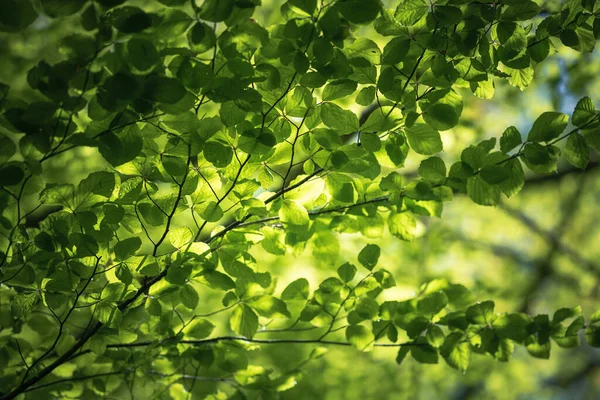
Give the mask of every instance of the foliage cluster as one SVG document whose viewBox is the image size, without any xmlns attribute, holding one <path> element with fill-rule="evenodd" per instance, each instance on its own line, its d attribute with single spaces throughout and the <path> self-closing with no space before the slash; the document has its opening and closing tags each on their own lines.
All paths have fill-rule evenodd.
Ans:
<svg viewBox="0 0 600 400">
<path fill-rule="evenodd" d="M 1 0 L 0 30 L 14 34 L 33 28 L 36 21 L 80 21 L 80 26 L 57 43 L 64 58 L 56 63 L 40 62 L 27 72 L 27 85 L 36 92 L 35 99 L 10 96 L 7 83 L 0 88 L 0 397 L 131 397 L 184 398 L 186 391 L 196 396 L 274 398 L 301 378 L 301 365 L 280 373 L 248 362 L 248 353 L 258 345 L 315 344 L 309 360 L 323 355 L 322 345 L 352 346 L 363 352 L 378 347 L 397 347 L 399 364 L 409 355 L 421 364 L 443 361 L 464 372 L 474 352 L 508 362 L 516 345 L 524 346 L 533 357 L 549 358 L 552 342 L 561 347 L 579 347 L 582 329 L 589 345 L 600 347 L 600 312 L 585 320 L 579 307 L 558 309 L 552 316 L 494 312 L 494 301 L 476 302 L 465 286 L 440 279 L 425 283 L 413 299 L 380 301 L 381 294 L 396 284 L 392 273 L 378 265 L 381 250 L 377 244 L 366 244 L 357 255 L 357 265 L 346 261 L 314 289 L 304 277 L 282 286 L 248 251 L 255 246 L 282 258 L 311 244 L 324 258 L 345 233 L 359 233 L 372 242 L 386 230 L 401 240 L 413 240 L 419 218 L 442 217 L 443 204 L 464 193 L 477 205 L 492 206 L 518 193 L 526 183 L 525 167 L 538 175 L 553 173 L 562 157 L 579 169 L 588 166 L 591 151 L 600 150 L 600 114 L 589 97 L 581 98 L 571 116 L 551 110 L 540 115 L 526 135 L 511 125 L 499 137 L 465 147 L 458 160 L 447 163 L 442 156 L 442 133 L 460 124 L 464 95 L 491 99 L 497 82 L 504 80 L 523 91 L 532 81 L 536 67 L 562 44 L 580 52 L 591 52 L 600 34 L 600 1 L 567 0 L 559 13 L 546 13 L 534 1 L 406 0 L 387 8 L 378 0 L 290 0 L 281 4 L 282 22 L 265 27 L 253 18 L 261 0 L 160 0 L 153 2 L 114 0 Z M 78 182 L 48 183 L 45 165 L 83 147 L 96 150 L 110 165 Z M 223 307 L 202 315 L 198 312 L 207 291 L 220 293 Z M 311 338 L 278 339 L 278 333 L 310 329 Z M 384 39 L 384 47 L 359 33 L 368 25 Z M 405 171 L 404 161 L 415 154 L 423 158 L 417 171 Z M 228 313 L 229 327 L 216 326 L 214 315 Z M 275 321 L 283 328 L 269 332 L 258 329 Z M 346 340 L 331 338 L 340 330 Z"/>
</svg>

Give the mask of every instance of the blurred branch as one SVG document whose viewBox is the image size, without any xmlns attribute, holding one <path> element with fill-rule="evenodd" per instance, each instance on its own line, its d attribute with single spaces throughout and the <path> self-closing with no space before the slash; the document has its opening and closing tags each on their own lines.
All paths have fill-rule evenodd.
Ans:
<svg viewBox="0 0 600 400">
<path fill-rule="evenodd" d="M 567 387 L 571 385 L 575 384 L 585 379 L 597 371 L 600 367 L 600 360 L 589 360 L 584 366 L 574 373 L 568 375 L 560 376 L 555 376 L 548 379 L 545 384 L 549 386 L 554 386 Z"/>
<path fill-rule="evenodd" d="M 546 254 L 536 265 L 534 274 L 523 294 L 523 300 L 519 308 L 519 312 L 528 312 L 530 305 L 530 301 L 535 294 L 549 278 L 555 275 L 556 271 L 553 265 L 553 258 L 559 250 L 560 238 L 568 229 L 578 209 L 579 202 L 583 193 L 585 179 L 585 175 L 582 175 L 572 195 L 562 202 L 563 213 L 551 234 L 553 240 L 549 240 L 549 235 L 542 237 L 549 243 L 549 248 Z"/>
<path fill-rule="evenodd" d="M 561 181 L 565 177 L 573 175 L 585 175 L 593 172 L 600 167 L 600 162 L 595 160 L 589 163 L 585 170 L 583 170 L 573 167 L 566 168 L 559 172 L 553 174 L 545 175 L 538 175 L 532 176 L 526 179 L 526 183 L 524 189 L 535 187 L 538 185 L 548 183 L 553 183 Z"/>
<path fill-rule="evenodd" d="M 563 243 L 557 235 L 550 231 L 544 229 L 534 220 L 519 210 L 513 208 L 503 203 L 499 206 L 511 216 L 517 219 L 535 233 L 551 244 L 556 247 L 556 249 L 570 258 L 574 262 L 581 267 L 586 270 L 600 276 L 600 265 L 587 259 L 571 247 Z"/>
</svg>

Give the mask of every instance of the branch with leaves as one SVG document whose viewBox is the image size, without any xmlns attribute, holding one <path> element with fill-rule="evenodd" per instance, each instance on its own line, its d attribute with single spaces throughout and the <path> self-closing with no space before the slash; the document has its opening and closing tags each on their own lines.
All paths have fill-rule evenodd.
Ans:
<svg viewBox="0 0 600 400">
<path fill-rule="evenodd" d="M 532 1 L 473 2 L 460 0 L 432 3 L 408 0 L 386 10 L 379 0 L 346 1 L 290 0 L 281 4 L 283 22 L 267 26 L 257 21 L 261 2 L 161 0 L 151 4 L 103 0 L 66 2 L 9 1 L 13 17 L 0 19 L 0 39 L 25 33 L 42 34 L 38 16 L 56 28 L 76 14 L 78 26 L 60 34 L 61 60 L 53 64 L 41 60 L 26 73 L 27 91 L 13 95 L 6 83 L 0 86 L 0 305 L 0 348 L 0 398 L 130 396 L 150 384 L 162 398 L 178 383 L 188 380 L 227 386 L 232 395 L 255 391 L 266 396 L 293 388 L 305 363 L 324 354 L 319 347 L 295 369 L 273 376 L 269 369 L 248 366 L 253 345 L 340 345 L 366 351 L 376 347 L 397 348 L 398 364 L 410 354 L 419 364 L 437 363 L 439 359 L 464 372 L 475 353 L 508 362 L 516 344 L 535 357 L 549 358 L 552 342 L 564 348 L 580 345 L 579 333 L 584 330 L 588 345 L 600 346 L 600 314 L 586 318 L 580 307 L 561 308 L 551 316 L 495 312 L 493 301 L 478 302 L 465 286 L 439 279 L 424 283 L 414 297 L 382 301 L 382 293 L 396 284 L 392 272 L 378 267 L 381 248 L 369 243 L 356 255 L 362 274 L 349 257 L 322 283 L 297 278 L 278 295 L 277 276 L 261 268 L 251 252 L 257 249 L 281 257 L 308 246 L 338 248 L 344 227 L 369 239 L 376 230 L 409 242 L 416 237 L 419 218 L 441 217 L 443 205 L 463 193 L 477 205 L 494 206 L 518 193 L 526 183 L 524 166 L 538 175 L 556 172 L 561 155 L 577 169 L 589 167 L 591 150 L 600 150 L 600 114 L 590 97 L 581 98 L 571 116 L 553 111 L 541 113 L 526 136 L 511 126 L 497 140 L 493 137 L 464 148 L 458 160 L 442 155 L 444 134 L 460 124 L 464 96 L 492 99 L 496 82 L 505 81 L 523 91 L 532 81 L 537 66 L 563 44 L 581 53 L 592 52 L 598 35 L 598 1 L 567 1 L 559 14 L 545 13 Z M 85 154 L 92 169 L 86 179 L 53 180 L 48 171 Z M 403 169 L 408 157 L 419 160 L 418 174 Z M 520 218 L 540 235 L 548 235 L 524 214 Z M 206 309 L 210 296 L 219 296 L 222 306 Z M 199 385 L 189 384 L 189 393 L 207 395 Z M 360 28 L 379 35 L 379 40 L 357 32 Z M 229 322 L 213 334 L 224 314 Z M 569 249 L 550 237 L 557 249 Z"/>
</svg>

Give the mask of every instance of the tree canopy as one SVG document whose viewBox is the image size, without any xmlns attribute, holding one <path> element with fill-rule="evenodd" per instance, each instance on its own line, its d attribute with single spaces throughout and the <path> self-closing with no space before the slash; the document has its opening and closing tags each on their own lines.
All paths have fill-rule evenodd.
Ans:
<svg viewBox="0 0 600 400">
<path fill-rule="evenodd" d="M 600 311 L 562 302 L 550 311 L 535 313 L 527 301 L 510 310 L 479 286 L 430 271 L 415 279 L 394 267 L 412 251 L 412 270 L 425 269 L 425 257 L 456 240 L 435 229 L 434 221 L 447 218 L 443 208 L 468 199 L 465 209 L 499 205 L 551 245 L 550 257 L 561 251 L 597 282 L 600 267 L 561 241 L 562 231 L 550 232 L 509 201 L 530 185 L 553 179 L 575 180 L 576 172 L 594 167 L 600 145 L 600 113 L 586 90 L 567 112 L 556 108 L 541 109 L 529 123 L 505 120 L 475 134 L 467 129 L 485 114 L 498 112 L 484 107 L 499 91 L 507 108 L 541 77 L 545 63 L 564 51 L 580 60 L 591 55 L 600 34 L 600 1 L 462 0 L 270 0 L 128 0 L 0 0 L 0 41 L 4 41 L 0 94 L 0 399 L 71 398 L 244 399 L 307 398 L 293 388 L 317 374 L 306 369 L 337 347 L 357 357 L 363 352 L 393 352 L 398 371 L 410 365 L 440 363 L 464 373 L 478 356 L 507 363 L 519 347 L 535 358 L 549 359 L 554 348 L 600 347 Z M 546 262 L 526 290 L 534 291 L 551 269 Z M 507 246 L 493 250 L 510 254 L 522 266 L 521 255 Z M 409 278 L 417 285 L 413 292 L 397 289 Z M 308 254 L 317 269 L 299 265 Z M 512 276 L 501 283 L 509 290 Z M 399 248 L 395 241 L 413 243 Z"/>
</svg>

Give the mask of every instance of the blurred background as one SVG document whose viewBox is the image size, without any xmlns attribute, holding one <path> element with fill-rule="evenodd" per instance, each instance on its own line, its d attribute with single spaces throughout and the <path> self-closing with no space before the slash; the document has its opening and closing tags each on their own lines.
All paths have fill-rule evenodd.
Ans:
<svg viewBox="0 0 600 400">
<path fill-rule="evenodd" d="M 476 207 L 469 199 L 458 196 L 445 206 L 442 219 L 420 218 L 419 237 L 412 243 L 402 242 L 383 231 L 367 238 L 359 233 L 338 233 L 340 246 L 323 252 L 314 246 L 278 257 L 267 253 L 258 244 L 252 251 L 260 270 L 267 270 L 278 276 L 280 289 L 299 277 L 307 277 L 315 285 L 336 270 L 345 261 L 356 262 L 357 250 L 367 243 L 377 243 L 382 249 L 380 265 L 394 274 L 398 286 L 384 294 L 399 301 L 414 294 L 422 283 L 440 277 L 469 287 L 478 301 L 494 299 L 497 312 L 520 311 L 535 314 L 551 313 L 560 307 L 581 305 L 586 317 L 600 307 L 600 188 L 598 154 L 593 154 L 589 167 L 584 172 L 562 163 L 557 173 L 548 176 L 530 175 L 523 191 L 497 208 Z M 346 348 L 330 348 L 326 355 L 303 365 L 304 378 L 281 397 L 289 399 L 600 399 L 600 351 L 584 345 L 577 349 L 563 350 L 553 345 L 550 361 L 531 358 L 523 348 L 517 348 L 513 360 L 504 364 L 475 354 L 467 374 L 461 374 L 441 362 L 437 365 L 421 365 L 408 358 L 400 367 L 395 362 L 396 350 L 379 348 L 367 354 Z M 443 133 L 444 149 L 442 156 L 447 163 L 457 160 L 463 147 L 487 138 L 499 137 L 507 126 L 514 125 L 526 133 L 540 112 L 554 110 L 571 114 L 578 99 L 587 95 L 600 104 L 600 51 L 581 55 L 559 44 L 558 51 L 536 68 L 533 84 L 523 91 L 497 80 L 493 100 L 478 100 L 467 88 L 463 94 L 465 105 L 460 126 Z M 64 59 L 57 42 L 79 24 L 76 17 L 56 23 L 42 16 L 23 34 L 0 33 L 0 81 L 11 85 L 11 97 L 31 100 L 38 96 L 26 86 L 25 73 L 41 59 L 53 63 Z M 93 148 L 81 148 L 50 160 L 44 176 L 47 182 L 67 181 L 77 182 L 90 172 L 108 165 Z M 262 347 L 251 353 L 251 362 L 284 371 L 294 369 L 307 358 L 314 346 L 300 346 L 294 351 L 283 345 Z M 264 0 L 255 18 L 265 25 L 278 21 L 280 0 Z M 220 308 L 221 294 L 205 289 L 206 312 Z M 408 174 L 416 170 L 421 159 L 413 155 L 400 172 Z M 367 35 L 383 47 L 387 39 L 366 28 L 356 34 Z M 548 13 L 560 8 L 560 1 L 538 1 Z M 310 332 L 281 333 L 278 337 L 308 337 Z M 227 315 L 222 315 L 221 323 L 222 334 L 226 332 Z M 350 99 L 347 105 L 359 113 L 362 109 Z"/>
</svg>

